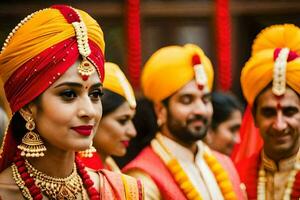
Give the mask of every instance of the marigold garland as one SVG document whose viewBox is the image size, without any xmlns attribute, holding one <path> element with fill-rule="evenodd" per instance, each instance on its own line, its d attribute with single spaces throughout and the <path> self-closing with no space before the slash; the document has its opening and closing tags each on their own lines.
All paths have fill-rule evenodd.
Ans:
<svg viewBox="0 0 300 200">
<path fill-rule="evenodd" d="M 167 148 L 163 143 L 160 135 L 157 135 L 156 139 L 157 143 L 155 142 L 151 143 L 153 147 L 157 150 L 156 144 L 160 145 L 166 154 L 163 153 L 161 153 L 165 155 L 159 155 L 166 164 L 167 167 L 173 176 L 176 182 L 189 200 L 199 200 L 203 199 L 199 193 L 191 182 L 188 176 L 177 160 Z M 233 189 L 233 185 L 230 181 L 228 174 L 221 165 L 218 161 L 212 154 L 208 152 L 204 152 L 203 156 L 208 166 L 211 170 L 215 177 L 218 185 L 220 189 L 225 200 L 236 200 L 237 197 Z M 165 158 L 167 154 L 169 158 Z"/>
</svg>

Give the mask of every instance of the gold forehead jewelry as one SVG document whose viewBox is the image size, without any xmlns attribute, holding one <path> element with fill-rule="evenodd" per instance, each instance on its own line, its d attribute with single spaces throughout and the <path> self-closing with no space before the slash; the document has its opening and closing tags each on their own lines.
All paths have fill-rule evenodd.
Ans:
<svg viewBox="0 0 300 200">
<path fill-rule="evenodd" d="M 96 70 L 95 71 L 95 66 L 86 58 L 91 54 L 91 50 L 88 41 L 88 36 L 87 29 L 85 24 L 81 18 L 80 14 L 76 11 L 75 11 L 79 17 L 80 18 L 80 22 L 73 22 L 72 24 L 75 30 L 76 38 L 77 38 L 78 50 L 81 55 L 82 55 L 83 59 L 83 60 L 79 66 L 78 67 L 78 72 L 82 77 L 83 80 L 87 80 L 89 76 L 93 74 Z"/>
<path fill-rule="evenodd" d="M 88 59 L 84 58 L 82 62 L 80 64 L 77 69 L 79 74 L 81 75 L 83 80 L 86 81 L 90 75 L 91 75 L 96 71 L 94 66 L 93 65 Z"/>
</svg>

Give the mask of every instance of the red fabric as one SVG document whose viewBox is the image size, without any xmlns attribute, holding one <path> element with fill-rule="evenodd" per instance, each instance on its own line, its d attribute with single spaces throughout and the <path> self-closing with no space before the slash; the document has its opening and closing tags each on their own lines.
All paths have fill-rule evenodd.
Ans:
<svg viewBox="0 0 300 200">
<path fill-rule="evenodd" d="M 218 56 L 217 54 L 218 68 L 218 76 L 217 80 L 219 80 L 218 85 L 218 86 L 221 90 L 226 91 L 230 89 L 232 85 L 231 64 L 231 28 L 229 10 L 229 0 L 216 0 L 216 32 L 217 50 Z"/>
<path fill-rule="evenodd" d="M 127 54 L 127 65 L 129 74 L 129 78 L 133 88 L 137 88 L 139 87 L 139 83 L 141 70 L 140 68 L 141 64 L 141 46 L 140 15 L 140 1 L 138 0 L 127 0 Z"/>
<path fill-rule="evenodd" d="M 293 187 L 291 195 L 291 199 L 294 199 L 292 200 L 296 199 L 298 200 L 300 196 L 300 172 L 299 170 L 295 177 L 295 181 Z"/>
<path fill-rule="evenodd" d="M 245 184 L 246 188 L 247 195 L 249 200 L 256 200 L 257 198 L 257 182 L 259 167 L 260 161 L 261 163 L 260 151 L 250 156 L 252 157 L 244 158 L 246 159 L 240 161 L 236 166 L 242 182 Z"/>
<path fill-rule="evenodd" d="M 263 145 L 263 141 L 260 135 L 259 131 L 255 126 L 255 125 L 251 110 L 251 107 L 248 105 L 244 114 L 240 130 L 240 135 L 241 141 L 240 143 L 235 145 L 231 157 L 234 162 L 234 163 L 238 163 L 239 161 L 251 156 L 252 155 L 256 153 L 261 149 Z"/>
<path fill-rule="evenodd" d="M 216 151 L 214 151 L 212 150 L 213 155 L 215 156 L 220 163 L 224 169 L 228 174 L 231 182 L 233 186 L 234 191 L 237 197 L 237 199 L 244 199 L 244 194 L 240 187 L 241 182 L 237 171 L 231 159 L 227 156 Z"/>
<path fill-rule="evenodd" d="M 150 147 L 146 147 L 137 157 L 122 169 L 122 172 L 124 172 L 135 169 L 141 170 L 148 174 L 152 179 L 158 187 L 163 198 L 163 199 L 167 199 L 186 200 L 186 198 L 184 194 L 181 190 L 177 185 L 174 179 L 164 164 L 161 160 L 154 152 Z M 155 166 L 155 170 L 153 170 L 153 166 Z"/>
<path fill-rule="evenodd" d="M 171 199 L 186 200 L 186 197 L 177 184 L 172 175 L 161 159 L 160 159 L 150 147 L 146 147 L 137 157 L 122 169 L 122 172 L 124 172 L 137 169 L 143 171 L 149 175 L 155 183 L 159 189 L 163 199 Z M 236 170 L 231 160 L 226 156 L 215 151 L 212 151 L 214 155 L 220 163 L 228 173 L 231 181 L 233 185 L 234 191 L 239 199 L 243 199 L 244 197 L 243 193 L 240 188 L 240 180 Z M 155 170 L 153 170 L 153 166 L 155 166 Z"/>
<path fill-rule="evenodd" d="M 289 51 L 289 54 L 287 60 L 288 62 L 293 60 L 299 57 L 299 56 L 296 52 L 292 51 Z M 276 48 L 274 52 L 274 56 L 273 57 L 275 61 L 277 57 L 278 57 L 279 53 L 280 52 L 282 48 Z"/>
<path fill-rule="evenodd" d="M 61 42 L 45 50 L 35 57 L 27 62 L 13 73 L 7 81 L 4 86 L 7 99 L 9 101 L 11 109 L 13 113 L 17 111 L 25 105 L 30 102 L 38 96 L 44 91 L 63 74 L 70 66 L 74 64 L 76 60 L 80 57 L 77 46 L 77 41 L 75 37 Z M 97 66 L 97 70 L 102 82 L 104 77 L 104 59 L 103 55 L 101 51 L 98 47 L 93 41 L 89 40 L 89 44 L 92 52 L 88 58 L 94 62 Z"/>
<path fill-rule="evenodd" d="M 67 22 L 71 24 L 71 23 L 76 22 L 80 22 L 80 18 L 78 14 L 76 13 L 74 9 L 68 6 L 62 5 L 54 5 L 50 7 L 53 8 L 58 9 L 65 18 L 67 21 Z"/>
<path fill-rule="evenodd" d="M 193 66 L 200 64 L 201 64 L 201 60 L 199 55 L 197 54 L 195 54 L 194 56 L 193 54 L 192 61 Z"/>
<path fill-rule="evenodd" d="M 236 166 L 240 176 L 241 180 L 245 185 L 246 187 L 246 191 L 248 196 L 248 200 L 256 200 L 257 198 L 257 194 L 258 174 L 259 168 L 261 161 L 261 150 L 254 154 L 250 157 L 240 161 Z M 296 200 L 294 199 L 299 199 L 300 195 L 300 171 L 298 171 L 295 177 L 295 181 L 292 188 L 291 199 Z"/>
<path fill-rule="evenodd" d="M 106 169 L 103 163 L 99 154 L 97 153 L 93 153 L 93 156 L 90 158 L 79 157 L 82 161 L 86 167 L 90 168 L 97 171 L 101 169 Z"/>
</svg>

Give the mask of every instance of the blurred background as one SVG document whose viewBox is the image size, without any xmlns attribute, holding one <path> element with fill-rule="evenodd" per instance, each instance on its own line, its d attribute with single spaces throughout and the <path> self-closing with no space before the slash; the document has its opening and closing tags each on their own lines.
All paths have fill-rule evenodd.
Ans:
<svg viewBox="0 0 300 200">
<path fill-rule="evenodd" d="M 300 0 L 294 0 L 175 0 L 84 0 L 69 1 L 37 0 L 10 0 L 0 2 L 0 43 L 2 44 L 12 29 L 25 17 L 32 12 L 49 6 L 53 4 L 67 4 L 86 11 L 92 15 L 98 22 L 104 31 L 106 44 L 106 60 L 114 62 L 120 65 L 125 73 L 137 73 L 134 75 L 130 75 L 135 87 L 137 96 L 141 95 L 137 80 L 142 66 L 152 53 L 163 46 L 177 44 L 194 43 L 201 46 L 214 64 L 216 76 L 215 81 L 215 89 L 230 90 L 243 101 L 239 80 L 241 68 L 250 55 L 252 42 L 258 32 L 265 27 L 273 24 L 284 23 L 293 23 L 300 26 Z M 226 70 L 221 71 L 222 59 L 220 59 L 220 52 L 229 51 L 222 57 L 228 57 Z M 129 42 L 136 39 L 139 43 L 130 47 Z M 135 61 L 135 70 L 130 71 L 129 66 Z M 221 80 L 224 75 L 227 82 L 225 87 Z M 132 29 L 135 33 L 130 37 Z M 225 43 L 219 42 L 225 38 Z M 136 26 L 140 27 L 138 29 L 132 28 Z M 134 51 L 131 55 L 128 51 Z"/>
</svg>

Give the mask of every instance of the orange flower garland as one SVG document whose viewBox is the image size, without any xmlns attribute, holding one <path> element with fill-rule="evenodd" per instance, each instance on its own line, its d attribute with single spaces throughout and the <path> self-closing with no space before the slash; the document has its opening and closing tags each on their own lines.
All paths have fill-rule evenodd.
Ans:
<svg viewBox="0 0 300 200">
<path fill-rule="evenodd" d="M 160 135 L 158 134 L 156 138 L 151 143 L 151 145 L 155 151 L 161 158 L 165 162 L 167 167 L 171 173 L 174 178 L 176 182 L 189 200 L 202 200 L 201 194 L 197 190 L 194 186 L 176 158 L 175 158 L 163 143 Z M 232 183 L 230 181 L 228 174 L 221 165 L 215 157 L 207 151 L 203 153 L 203 157 L 216 179 L 218 185 L 220 189 L 225 200 L 236 200 L 237 197 L 233 189 Z"/>
</svg>

